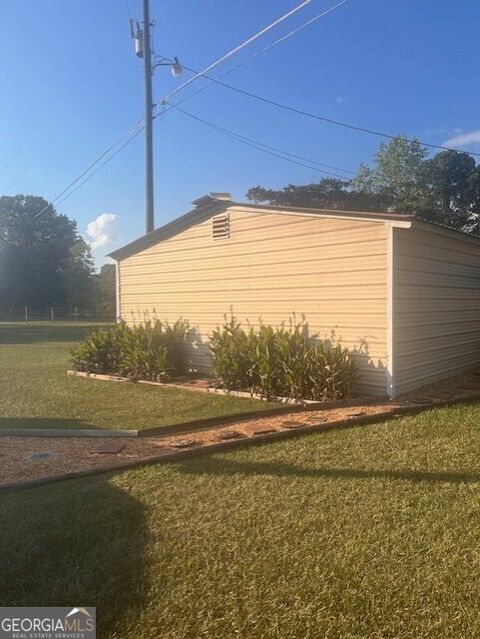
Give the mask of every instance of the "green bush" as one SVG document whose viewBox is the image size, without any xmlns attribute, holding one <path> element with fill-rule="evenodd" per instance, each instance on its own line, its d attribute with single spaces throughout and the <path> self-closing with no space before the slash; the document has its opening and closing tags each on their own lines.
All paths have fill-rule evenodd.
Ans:
<svg viewBox="0 0 480 639">
<path fill-rule="evenodd" d="M 124 322 L 96 330 L 88 335 L 84 342 L 72 351 L 75 369 L 80 371 L 124 376 L 134 380 L 164 381 L 171 376 L 183 374 L 186 368 L 183 347 L 189 327 L 188 321 L 178 319 L 172 326 L 157 319 L 149 319 L 142 324 L 131 327 Z"/>
<path fill-rule="evenodd" d="M 277 328 L 261 324 L 257 331 L 251 326 L 244 330 L 233 315 L 213 332 L 210 339 L 214 373 L 223 387 L 228 390 L 241 390 L 259 394 L 268 399 L 278 396 L 326 401 L 351 397 L 352 387 L 358 376 L 357 366 L 348 358 L 348 351 L 339 345 L 333 345 L 331 341 L 321 342 L 316 334 L 311 334 L 307 322 L 303 319 L 299 323 L 293 318 L 290 322 L 288 328 L 283 325 Z"/>
</svg>

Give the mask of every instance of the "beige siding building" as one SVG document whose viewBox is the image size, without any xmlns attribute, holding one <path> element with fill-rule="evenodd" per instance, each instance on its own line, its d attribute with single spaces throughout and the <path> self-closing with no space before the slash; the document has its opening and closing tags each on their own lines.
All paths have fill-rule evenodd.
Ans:
<svg viewBox="0 0 480 639">
<path fill-rule="evenodd" d="M 339 342 L 349 349 L 362 371 L 358 392 L 392 396 L 461 372 L 480 364 L 480 240 L 419 221 L 404 215 L 318 210 L 233 203 L 224 193 L 196 199 L 193 211 L 111 254 L 117 262 L 117 288 L 118 316 L 130 323 L 139 322 L 149 314 L 173 322 L 181 316 L 189 320 L 195 331 L 188 351 L 193 369 L 209 372 L 208 335 L 232 311 L 241 322 L 279 324 L 301 314 L 320 337 Z"/>
</svg>

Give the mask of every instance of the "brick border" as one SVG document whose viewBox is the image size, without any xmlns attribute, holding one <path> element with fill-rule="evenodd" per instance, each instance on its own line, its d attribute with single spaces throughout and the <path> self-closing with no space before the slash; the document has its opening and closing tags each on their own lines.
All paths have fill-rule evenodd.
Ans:
<svg viewBox="0 0 480 639">
<path fill-rule="evenodd" d="M 153 457 L 117 464 L 110 467 L 105 467 L 80 471 L 36 479 L 18 482 L 0 487 L 0 493 L 23 488 L 32 488 L 59 482 L 131 469 L 153 464 L 174 462 L 209 454 L 249 446 L 284 440 L 313 433 L 341 428 L 347 428 L 393 420 L 399 417 L 422 413 L 427 410 L 441 408 L 464 403 L 473 403 L 480 400 L 480 394 L 478 394 L 448 400 L 419 405 L 398 406 L 389 411 L 329 422 L 323 422 L 294 429 L 287 429 L 266 434 L 225 441 L 189 449 L 174 451 Z"/>
<path fill-rule="evenodd" d="M 329 402 L 321 402 L 319 406 L 311 404 L 306 406 L 298 405 L 284 405 L 238 413 L 234 413 L 162 426 L 156 426 L 139 430 L 65 429 L 0 429 L 0 437 L 4 436 L 59 437 L 146 437 L 153 436 L 183 434 L 222 425 L 227 425 L 248 420 L 291 413 L 324 410 L 335 408 L 345 408 L 383 403 L 390 400 L 386 397 L 369 397 L 365 399 L 340 400 Z"/>
<path fill-rule="evenodd" d="M 157 382 L 146 380 L 140 380 L 134 381 L 128 378 L 119 376 L 79 371 L 67 369 L 66 375 L 90 379 L 97 379 L 103 381 L 108 381 L 133 384 L 134 383 L 159 387 L 173 388 L 179 390 L 234 397 L 259 401 L 267 401 L 263 396 L 243 391 L 230 391 L 222 389 L 198 387 L 166 382 Z M 297 399 L 289 397 L 278 396 L 269 401 L 283 404 L 291 406 L 314 407 L 316 408 L 340 406 L 351 400 L 333 400 L 324 402 L 319 400 Z M 390 399 L 388 395 L 374 397 L 385 401 Z"/>
<path fill-rule="evenodd" d="M 372 405 L 382 403 L 382 398 L 376 398 L 348 400 L 342 400 L 342 404 L 335 402 L 323 402 L 320 407 L 310 405 L 306 406 L 296 405 L 292 406 L 284 405 L 277 407 L 268 408 L 234 414 L 189 421 L 162 427 L 154 427 L 138 430 L 138 437 L 145 437 L 163 435 L 182 434 L 199 430 L 207 429 L 214 426 L 227 425 L 248 420 L 292 413 L 310 412 L 335 408 L 346 408 L 367 405 Z M 388 398 L 383 401 L 390 401 Z"/>
</svg>

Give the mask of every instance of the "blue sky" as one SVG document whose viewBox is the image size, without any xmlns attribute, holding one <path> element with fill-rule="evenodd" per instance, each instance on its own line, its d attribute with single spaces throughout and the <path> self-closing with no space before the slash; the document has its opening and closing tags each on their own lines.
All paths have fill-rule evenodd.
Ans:
<svg viewBox="0 0 480 639">
<path fill-rule="evenodd" d="M 343 6 L 226 78 L 229 83 L 305 110 L 366 127 L 413 136 L 438 145 L 451 138 L 461 148 L 480 151 L 480 104 L 478 36 L 480 4 L 472 0 L 445 2 L 430 0 L 349 0 Z M 128 25 L 129 14 L 140 19 L 140 0 L 2 0 L 2 36 L 0 43 L 2 65 L 0 189 L 10 194 L 21 192 L 53 198 L 144 113 L 141 62 L 133 54 Z M 157 227 L 189 209 L 192 200 L 209 191 L 229 191 L 237 199 L 243 199 L 247 189 L 255 184 L 277 189 L 289 183 L 308 183 L 322 177 L 316 172 L 263 154 L 224 137 L 173 110 L 155 121 L 155 178 Z M 196 115 L 261 142 L 346 169 L 356 170 L 360 162 L 370 162 L 380 139 L 287 113 L 214 85 L 181 105 Z M 300 0 L 229 0 L 151 0 L 152 17 L 161 12 L 154 31 L 155 52 L 171 57 L 177 56 L 189 67 L 202 68 L 297 4 Z M 77 221 L 81 234 L 86 233 L 88 223 L 101 246 L 94 251 L 99 265 L 106 253 L 144 233 L 143 139 L 140 135 L 88 182 L 57 208 Z M 336 0 L 313 0 L 307 7 L 217 69 L 217 75 L 331 5 Z M 159 68 L 154 76 L 154 98 L 161 98 L 190 76 L 173 79 L 167 69 Z M 194 90 L 196 84 L 175 96 L 179 98 Z"/>
</svg>

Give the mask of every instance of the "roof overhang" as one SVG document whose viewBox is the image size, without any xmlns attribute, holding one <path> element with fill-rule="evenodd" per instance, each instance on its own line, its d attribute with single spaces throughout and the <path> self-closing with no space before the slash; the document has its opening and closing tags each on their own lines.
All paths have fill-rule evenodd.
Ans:
<svg viewBox="0 0 480 639">
<path fill-rule="evenodd" d="M 399 213 L 351 211 L 332 209 L 321 209 L 287 206 L 263 205 L 252 203 L 240 203 L 232 201 L 229 193 L 211 193 L 196 199 L 193 203 L 195 208 L 184 215 L 145 235 L 121 248 L 114 251 L 107 256 L 117 261 L 121 261 L 158 243 L 172 237 L 194 225 L 202 222 L 217 214 L 227 211 L 252 211 L 260 213 L 276 213 L 286 215 L 314 217 L 324 217 L 338 219 L 350 219 L 367 221 L 382 222 L 398 228 L 422 228 L 448 235 L 451 238 L 453 233 L 457 238 L 476 243 L 480 242 L 480 238 L 470 236 L 458 231 L 420 220 L 411 215 Z"/>
<path fill-rule="evenodd" d="M 274 213 L 299 217 L 322 217 L 334 219 L 354 219 L 358 220 L 389 223 L 402 228 L 410 228 L 414 218 L 410 215 L 397 213 L 368 212 L 331 209 L 321 209 L 252 204 L 248 203 L 239 203 L 231 202 L 229 208 L 232 212 L 237 211 L 250 211 L 254 210 L 260 213 Z"/>
<path fill-rule="evenodd" d="M 413 227 L 430 232 L 434 232 L 447 237 L 475 244 L 480 247 L 480 236 L 468 234 L 460 230 L 451 228 L 439 224 L 431 223 L 417 218 L 413 220 Z"/>
<path fill-rule="evenodd" d="M 217 198 L 215 193 L 198 199 L 192 203 L 197 205 L 193 210 L 157 229 L 110 253 L 108 256 L 117 261 L 120 261 L 130 256 L 146 249 L 158 243 L 176 235 L 186 229 L 207 219 L 212 216 L 225 211 L 231 204 L 231 200 L 224 197 Z"/>
</svg>

